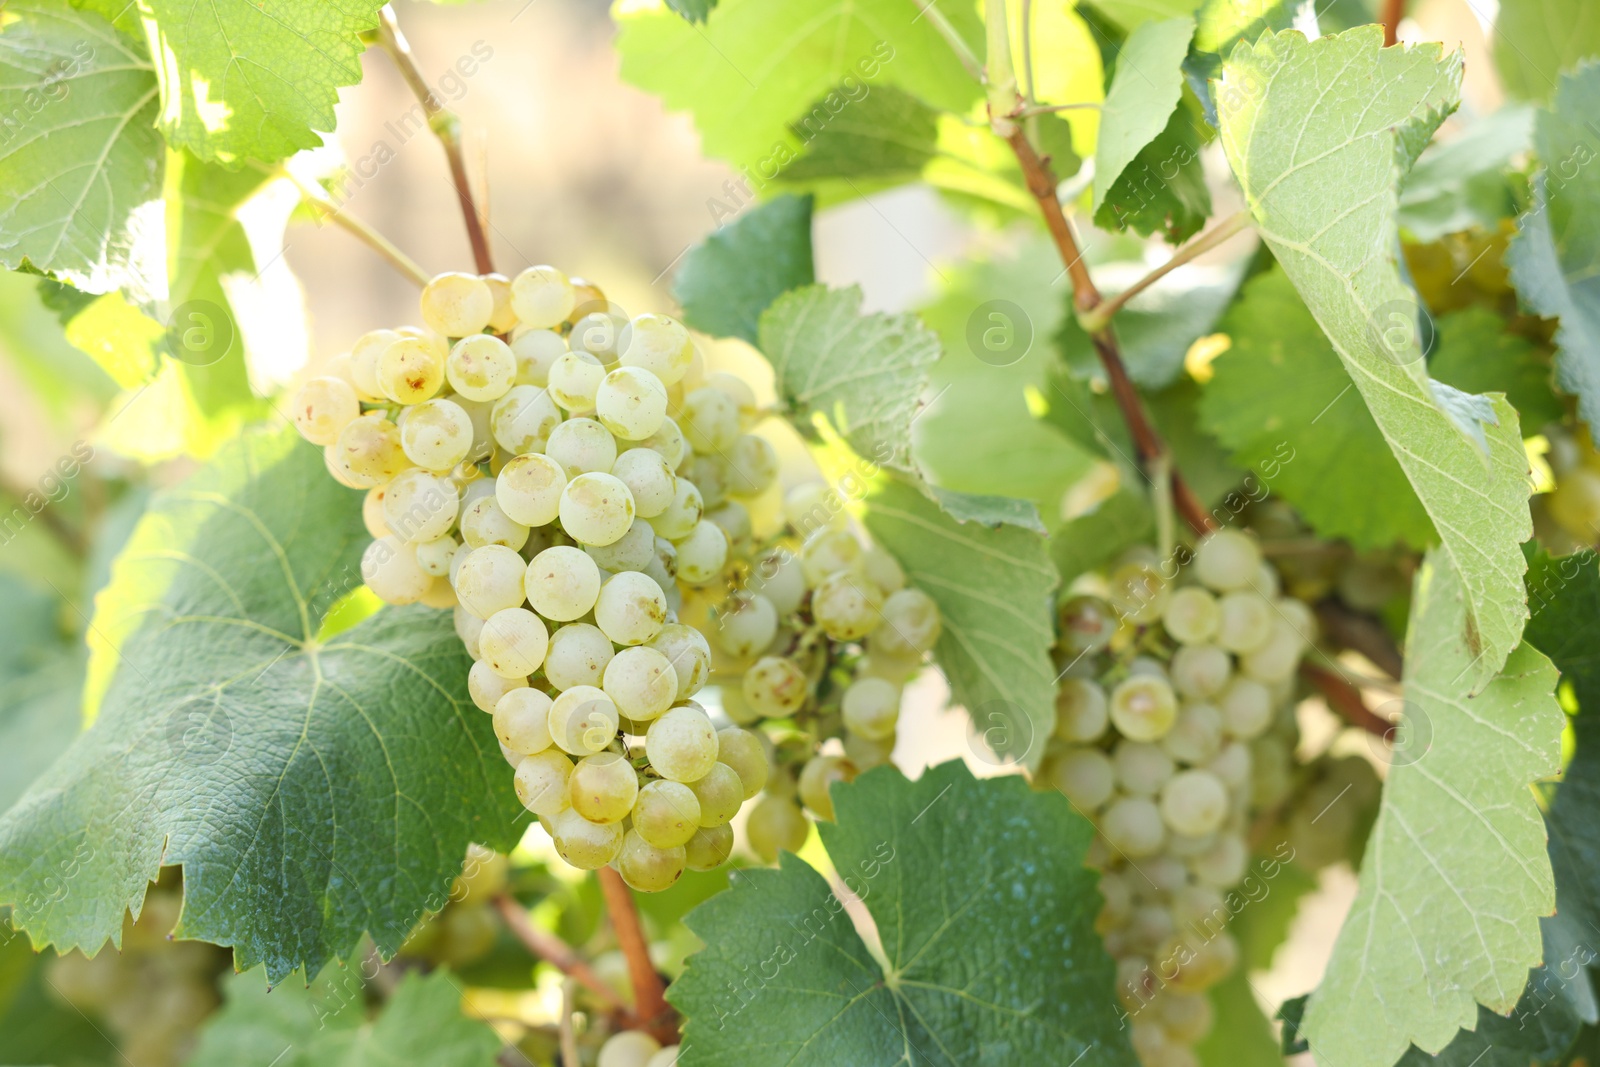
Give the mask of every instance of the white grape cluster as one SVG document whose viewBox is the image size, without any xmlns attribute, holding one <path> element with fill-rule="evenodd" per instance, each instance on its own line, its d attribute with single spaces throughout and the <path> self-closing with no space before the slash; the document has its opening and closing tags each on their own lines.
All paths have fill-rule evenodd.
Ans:
<svg viewBox="0 0 1600 1067">
<path fill-rule="evenodd" d="M 1246 836 L 1259 778 L 1285 775 L 1291 751 L 1279 738 L 1292 709 L 1297 669 L 1313 630 L 1314 618 L 1304 603 L 1281 595 L 1277 575 L 1250 533 L 1224 529 L 1201 542 L 1190 565 L 1171 581 L 1152 552 L 1135 552 L 1101 582 L 1085 582 L 1061 606 L 1060 664 L 1066 671 L 1058 691 L 1057 724 L 1043 773 L 1098 829 L 1091 860 L 1100 870 L 1104 906 L 1097 925 L 1117 966 L 1117 994 L 1129 1014 L 1133 1044 L 1145 1067 L 1193 1067 L 1193 1047 L 1212 1027 L 1211 1009 L 1204 992 L 1235 968 L 1239 948 L 1223 927 L 1232 913 L 1223 896 L 1245 876 L 1251 858 Z"/>
<path fill-rule="evenodd" d="M 450 273 L 433 278 L 421 295 L 422 327 L 374 331 L 361 337 L 333 375 L 308 381 L 293 403 L 301 435 L 324 448 L 328 470 L 343 484 L 367 491 L 364 512 L 373 540 L 361 560 L 366 587 L 387 603 L 454 607 L 456 631 L 474 660 L 466 685 L 475 705 L 491 715 L 520 799 L 550 834 L 561 857 L 579 869 L 614 866 L 636 890 L 663 890 L 688 869 L 708 870 L 724 863 L 732 848 L 731 818 L 765 786 L 769 764 L 761 738 L 740 728 L 717 729 L 693 696 L 708 680 L 712 652 L 701 632 L 676 620 L 683 590 L 720 584 L 733 544 L 749 539 L 749 516 L 731 497 L 760 493 L 777 478 L 777 456 L 766 440 L 747 431 L 759 415 L 749 386 L 730 374 L 707 375 L 685 327 L 664 315 L 620 316 L 594 286 L 540 265 L 511 278 Z"/>
<path fill-rule="evenodd" d="M 831 821 L 834 815 L 830 786 L 888 761 L 893 750 L 903 689 L 937 641 L 943 624 L 937 604 L 924 591 L 908 586 L 904 572 L 891 554 L 858 538 L 828 484 L 813 481 L 792 488 L 784 497 L 784 530 L 751 561 L 727 599 L 713 610 L 709 627 L 718 649 L 743 676 L 738 690 L 724 689 L 723 709 L 734 722 L 748 727 L 766 721 L 781 735 L 766 792 L 751 810 L 746 826 L 751 849 L 769 864 L 784 850 L 799 851 L 808 837 L 811 817 Z M 820 750 L 833 737 L 839 740 L 838 752 Z"/>
</svg>

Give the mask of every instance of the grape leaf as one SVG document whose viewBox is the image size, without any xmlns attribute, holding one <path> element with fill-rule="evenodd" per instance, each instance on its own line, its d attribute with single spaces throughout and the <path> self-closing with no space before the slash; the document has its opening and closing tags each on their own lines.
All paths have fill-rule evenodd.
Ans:
<svg viewBox="0 0 1600 1067">
<path fill-rule="evenodd" d="M 241 970 L 263 961 L 273 982 L 300 966 L 313 973 L 332 955 L 349 955 L 365 929 L 386 955 L 394 952 L 424 910 L 438 905 L 471 839 L 508 848 L 517 840 L 517 806 L 487 719 L 466 703 L 463 680 L 469 662 L 452 637 L 449 614 L 418 608 L 383 611 L 324 644 L 314 640 L 323 613 L 358 583 L 358 556 L 367 539 L 356 499 L 326 476 L 318 451 L 287 433 L 245 436 L 187 482 L 155 497 L 96 602 L 86 708 L 98 719 L 0 821 L 0 901 L 15 902 L 14 920 L 38 943 L 92 951 L 121 935 L 123 911 L 139 908 L 147 885 L 163 865 L 183 865 L 186 901 L 176 935 L 233 946 Z M 91 852 L 61 898 L 24 904 L 40 874 L 82 847 Z"/>
<path fill-rule="evenodd" d="M 1515 159 L 1531 147 L 1534 113 L 1531 107 L 1511 104 L 1467 126 L 1457 137 L 1432 145 L 1420 156 L 1401 191 L 1399 224 L 1409 238 L 1428 243 L 1446 235 L 1477 227 L 1492 229 L 1518 209 L 1514 190 L 1521 177 L 1505 173 Z"/>
<path fill-rule="evenodd" d="M 644 5 L 620 11 L 619 51 L 624 80 L 661 97 L 669 108 L 692 111 L 706 153 L 750 169 L 759 179 L 770 180 L 799 152 L 801 142 L 790 126 L 806 117 L 806 109 L 848 77 L 873 86 L 894 85 L 940 109 L 964 113 L 981 91 L 929 20 L 906 8 L 907 0 L 868 0 L 820 9 L 805 0 L 722 0 L 702 26 L 691 25 L 664 8 Z M 970 6 L 941 9 L 966 41 L 980 52 L 983 35 L 977 12 Z"/>
<path fill-rule="evenodd" d="M 1320 1062 L 1356 1067 L 1389 1067 L 1412 1045 L 1436 1053 L 1478 1019 L 1478 1002 L 1499 1013 L 1512 1010 L 1541 955 L 1538 917 L 1553 912 L 1554 886 L 1540 811 L 1527 784 L 1558 769 L 1563 715 L 1552 694 L 1557 675 L 1549 660 L 1528 643 L 1518 645 L 1497 677 L 1476 696 L 1470 695 L 1471 666 L 1480 656 L 1463 638 L 1468 594 L 1443 549 L 1431 549 L 1416 580 L 1405 658 L 1405 745 L 1398 747 L 1362 864 L 1357 897 L 1336 942 L 1324 979 L 1306 1010 L 1303 1030 Z"/>
<path fill-rule="evenodd" d="M 1473 305 L 1441 316 L 1436 322 L 1437 349 L 1429 361 L 1429 372 L 1437 379 L 1467 393 L 1503 392 L 1519 414 L 1519 422 L 1533 429 L 1561 419 L 1565 413 L 1561 402 L 1551 390 L 1549 361 L 1529 340 L 1508 330 L 1508 324 L 1499 314 L 1482 305 Z"/>
<path fill-rule="evenodd" d="M 753 208 L 730 224 L 720 227 L 687 253 L 672 285 L 673 296 L 683 308 L 685 322 L 695 329 L 716 336 L 734 336 L 756 345 L 760 314 L 784 292 L 815 282 L 811 232 L 813 198 L 784 194 Z"/>
<path fill-rule="evenodd" d="M 306 987 L 292 981 L 269 991 L 257 975 L 235 975 L 225 983 L 226 1005 L 208 1020 L 189 1063 L 193 1065 L 264 1063 L 275 1054 L 274 1067 L 384 1067 L 401 1062 L 421 1062 L 433 1067 L 491 1067 L 502 1044 L 488 1025 L 462 1016 L 462 990 L 448 971 L 440 970 L 425 976 L 411 970 L 402 978 L 376 1018 L 368 1020 L 359 977 L 343 971 Z"/>
<path fill-rule="evenodd" d="M 937 112 L 908 93 L 889 85 L 873 89 L 859 82 L 836 88 L 812 105 L 793 128 L 806 144 L 806 152 L 783 168 L 779 175 L 784 182 L 804 182 L 832 178 L 909 180 L 916 177 L 924 166 L 937 152 Z M 826 121 L 814 121 L 812 116 L 826 117 Z"/>
<path fill-rule="evenodd" d="M 920 407 L 920 397 L 928 381 L 928 368 L 940 355 L 939 338 L 913 315 L 861 314 L 862 293 L 857 286 L 836 290 L 815 284 L 780 295 L 760 316 L 758 347 L 773 366 L 776 392 L 789 417 L 805 428 L 820 413 L 857 453 L 882 466 L 911 471 L 911 423 Z"/>
<path fill-rule="evenodd" d="M 976 723 L 997 727 L 984 732 L 985 739 L 1001 758 L 1036 767 L 1054 725 L 1055 672 L 1048 652 L 1055 639 L 1051 598 L 1058 581 L 1043 536 L 1011 524 L 999 528 L 955 518 L 910 485 L 891 478 L 868 498 L 865 521 L 875 540 L 896 556 L 911 582 L 938 602 L 944 623 L 935 657 L 949 680 L 953 701 L 965 707 Z"/>
<path fill-rule="evenodd" d="M 203 160 L 233 163 L 247 159 L 270 162 L 324 143 L 316 131 L 333 131 L 339 88 L 357 83 L 361 77 L 362 33 L 377 29 L 380 0 L 211 0 L 201 16 L 191 0 L 148 0 L 147 30 L 157 51 L 168 59 L 157 67 L 161 98 L 160 129 L 172 146 L 186 148 Z"/>
<path fill-rule="evenodd" d="M 1519 220 L 1519 230 L 1505 257 L 1522 305 L 1542 316 L 1561 320 L 1556 335 L 1556 379 L 1561 389 L 1578 397 L 1579 415 L 1592 427 L 1600 424 L 1600 269 L 1600 136 L 1591 127 L 1600 102 L 1600 64 L 1589 64 L 1573 74 L 1563 76 L 1551 109 L 1539 113 L 1535 121 L 1535 146 L 1545 168 L 1534 180 L 1534 203 Z"/>
<path fill-rule="evenodd" d="M 1211 213 L 1212 204 L 1200 156 L 1200 135 L 1186 102 L 1173 111 L 1164 128 L 1138 152 L 1109 189 L 1105 201 L 1094 214 L 1096 224 L 1108 230 L 1130 229 L 1147 236 L 1160 232 L 1169 243 L 1178 244 L 1199 231 Z"/>
<path fill-rule="evenodd" d="M 1092 828 L 1057 794 L 1032 792 L 1016 775 L 978 780 L 957 760 L 908 781 L 893 767 L 878 768 L 833 789 L 838 821 L 818 827 L 834 868 L 875 920 L 881 955 L 862 941 L 824 877 L 789 853 L 778 868 L 740 871 L 731 890 L 696 908 L 686 922 L 707 946 L 692 956 L 667 997 L 686 1017 L 680 1062 L 686 1067 L 803 1067 L 901 1062 L 913 1067 L 993 1067 L 1024 1063 L 1091 1063 L 1099 1067 L 1133 1067 L 1135 1061 L 1112 996 L 1112 967 L 1092 926 L 1099 903 L 1095 875 L 1082 865 Z"/>
<path fill-rule="evenodd" d="M 1558 77 L 1586 57 L 1600 55 L 1600 10 L 1587 0 L 1501 0 L 1494 28 L 1493 57 L 1505 89 L 1512 96 L 1538 102 L 1547 101 L 1556 92 Z"/>
<path fill-rule="evenodd" d="M 1099 213 L 1117 179 L 1141 151 L 1161 134 L 1178 108 L 1183 86 L 1182 63 L 1195 29 L 1194 19 L 1185 17 L 1145 22 L 1132 32 L 1122 48 L 1101 111 L 1101 124 L 1095 159 L 1092 208 Z"/>
<path fill-rule="evenodd" d="M 1327 538 L 1346 538 L 1360 548 L 1386 547 L 1398 542 L 1421 550 L 1437 540 L 1430 520 L 1333 350 L 1283 271 L 1273 270 L 1254 277 L 1218 327 L 1231 338 L 1231 347 L 1212 362 L 1213 379 L 1203 387 L 1201 423 L 1231 450 L 1236 463 L 1255 469 L 1271 461 L 1278 472 L 1270 481 L 1271 490 L 1291 502 L 1318 533 Z"/>
<path fill-rule="evenodd" d="M 156 81 L 148 55 L 99 16 L 57 4 L 16 0 L 6 6 L 0 41 L 0 264 L 14 270 L 28 265 L 96 293 L 126 287 L 143 297 L 163 292 L 161 229 L 163 162 L 161 140 L 154 127 L 160 109 Z"/>
<path fill-rule="evenodd" d="M 1187 83 L 1198 99 L 1205 121 L 1215 130 L 1219 125 L 1211 82 L 1220 76 L 1223 58 L 1241 41 L 1252 41 L 1265 32 L 1297 28 L 1309 38 L 1319 37 L 1316 6 L 1294 0 L 1203 0 L 1195 14 L 1196 31 L 1184 68 Z"/>
<path fill-rule="evenodd" d="M 1463 414 L 1459 397 L 1447 408 L 1425 371 L 1416 337 L 1417 298 L 1402 281 L 1397 266 L 1396 190 L 1400 176 L 1457 101 L 1462 59 L 1432 44 L 1385 50 L 1379 26 L 1366 26 L 1311 42 L 1291 30 L 1236 47 L 1217 86 L 1223 146 L 1261 233 L 1337 351 L 1432 521 L 1469 597 L 1461 621 L 1474 656 L 1466 667 L 1468 692 L 1488 684 L 1516 644 L 1528 611 L 1521 597 L 1505 592 L 1519 587 L 1525 565 L 1519 545 L 1531 535 L 1528 469 L 1515 411 L 1504 399 L 1481 401 L 1497 424 L 1486 428 Z"/>
</svg>

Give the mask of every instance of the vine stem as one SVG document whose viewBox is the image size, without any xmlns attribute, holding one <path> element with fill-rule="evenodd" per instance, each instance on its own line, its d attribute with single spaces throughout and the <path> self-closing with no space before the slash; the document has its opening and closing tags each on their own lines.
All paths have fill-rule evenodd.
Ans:
<svg viewBox="0 0 1600 1067">
<path fill-rule="evenodd" d="M 1172 271 L 1222 244 L 1247 228 L 1252 220 L 1247 210 L 1236 213 L 1181 248 L 1167 261 L 1141 278 L 1127 289 L 1079 315 L 1079 324 L 1088 332 L 1092 334 L 1108 325 L 1114 315 L 1132 299 Z"/>
<path fill-rule="evenodd" d="M 614 990 L 605 983 L 575 951 L 558 937 L 533 925 L 521 903 L 508 895 L 499 895 L 494 898 L 493 905 L 511 932 L 533 955 L 550 963 L 590 992 L 614 1014 L 628 1015 L 628 1010 Z"/>
<path fill-rule="evenodd" d="M 1300 674 L 1321 692 L 1332 708 L 1351 724 L 1377 736 L 1388 738 L 1397 726 L 1367 708 L 1359 690 L 1355 685 L 1334 671 L 1303 661 L 1300 666 Z"/>
<path fill-rule="evenodd" d="M 1382 24 L 1384 32 L 1384 43 L 1386 47 L 1395 45 L 1399 41 L 1397 36 L 1399 24 L 1404 16 L 1405 8 L 1405 0 L 1385 0 L 1382 17 Z"/>
<path fill-rule="evenodd" d="M 445 152 L 467 231 L 477 273 L 484 274 L 493 273 L 493 263 L 482 216 L 476 204 L 467 172 L 460 137 L 460 120 L 454 113 L 443 107 L 416 65 L 410 46 L 400 29 L 392 7 L 386 4 L 380 11 L 379 40 L 428 116 L 429 125 Z"/>
<path fill-rule="evenodd" d="M 614 932 L 627 961 L 635 999 L 635 1012 L 641 1024 L 666 1045 L 678 1040 L 676 1014 L 665 999 L 663 982 L 650 958 L 648 944 L 631 890 L 613 868 L 601 867 L 597 873 Z"/>
<path fill-rule="evenodd" d="M 420 266 L 380 233 L 361 220 L 347 214 L 321 191 L 303 182 L 285 167 L 280 166 L 272 172 L 285 178 L 295 186 L 304 201 L 314 206 L 325 218 L 354 236 L 373 250 L 400 273 L 419 286 L 426 285 L 430 277 Z"/>
</svg>

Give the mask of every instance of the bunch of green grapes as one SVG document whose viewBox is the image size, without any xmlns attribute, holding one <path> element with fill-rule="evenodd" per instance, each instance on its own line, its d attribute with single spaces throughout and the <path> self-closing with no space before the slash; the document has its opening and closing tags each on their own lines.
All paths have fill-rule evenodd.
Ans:
<svg viewBox="0 0 1600 1067">
<path fill-rule="evenodd" d="M 82 1013 L 102 1022 L 127 1062 L 154 1067 L 184 1063 L 192 1051 L 200 1025 L 220 1003 L 215 980 L 231 964 L 227 951 L 202 942 L 168 940 L 182 906 L 181 889 L 165 883 L 148 891 L 138 922 L 125 918 L 121 952 L 106 948 L 90 959 L 75 950 L 50 962 L 48 976 L 51 993 Z"/>
<path fill-rule="evenodd" d="M 1192 1046 L 1208 1033 L 1212 1019 L 1205 991 L 1233 970 L 1240 952 L 1224 927 L 1231 914 L 1223 895 L 1245 876 L 1251 857 L 1246 835 L 1258 797 L 1273 802 L 1284 794 L 1292 755 L 1293 703 L 1298 665 L 1312 638 L 1315 620 L 1305 603 L 1281 594 L 1278 576 L 1249 533 L 1223 529 L 1200 543 L 1189 565 L 1165 577 L 1153 551 L 1135 552 L 1091 592 L 1083 588 L 1060 604 L 1058 722 L 1041 774 L 1095 822 L 1098 832 L 1092 852 L 1106 902 L 1097 925 L 1117 966 L 1117 994 L 1130 1015 L 1132 1042 L 1146 1067 L 1192 1067 Z"/>
<path fill-rule="evenodd" d="M 361 337 L 334 376 L 310 380 L 295 400 L 294 419 L 307 440 L 324 446 L 328 469 L 340 482 L 366 491 L 367 526 L 375 538 L 361 561 L 366 586 L 387 603 L 454 607 L 457 632 L 474 661 L 466 684 L 474 704 L 491 715 L 523 805 L 536 814 L 565 861 L 584 870 L 613 865 L 633 888 L 654 892 L 675 883 L 685 869 L 710 870 L 725 861 L 733 847 L 729 821 L 765 784 L 768 763 L 759 739 L 741 729 L 719 729 L 693 697 L 707 681 L 712 653 L 702 633 L 676 620 L 684 589 L 718 586 L 739 544 L 749 541 L 749 514 L 735 498 L 758 495 L 775 481 L 779 461 L 769 442 L 748 431 L 760 416 L 750 387 L 730 374 L 707 375 L 686 328 L 664 315 L 621 316 L 592 285 L 539 265 L 511 279 L 455 273 L 435 277 L 421 293 L 422 329 L 378 330 Z"/>
<path fill-rule="evenodd" d="M 784 499 L 784 528 L 750 563 L 727 598 L 711 612 L 709 628 L 719 651 L 743 676 L 739 688 L 723 690 L 722 703 L 727 716 L 742 727 L 760 725 L 778 737 L 764 796 L 752 808 L 745 828 L 752 851 L 770 864 L 782 850 L 797 851 L 809 836 L 810 817 L 833 820 L 830 786 L 890 760 L 895 742 L 902 692 L 938 639 L 942 624 L 938 606 L 925 592 L 909 586 L 894 556 L 858 537 L 828 484 L 810 481 L 791 489 Z"/>
</svg>

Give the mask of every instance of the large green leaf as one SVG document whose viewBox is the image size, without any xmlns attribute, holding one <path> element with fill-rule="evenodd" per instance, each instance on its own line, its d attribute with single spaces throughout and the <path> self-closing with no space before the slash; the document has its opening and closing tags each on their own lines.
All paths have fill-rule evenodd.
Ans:
<svg viewBox="0 0 1600 1067">
<path fill-rule="evenodd" d="M 752 169 L 753 176 L 767 182 L 800 153 L 802 142 L 790 125 L 802 123 L 814 103 L 849 78 L 867 85 L 894 85 L 940 109 L 963 112 L 980 97 L 980 89 L 928 18 L 919 17 L 907 0 L 866 0 L 820 8 L 806 0 L 722 0 L 701 27 L 688 24 L 666 8 L 641 5 L 619 11 L 621 31 L 618 41 L 624 79 L 661 97 L 670 108 L 692 111 L 706 153 Z M 970 44 L 981 53 L 982 29 L 974 7 L 940 8 Z"/>
<path fill-rule="evenodd" d="M 1398 542 L 1420 549 L 1436 541 L 1432 524 L 1335 353 L 1283 271 L 1275 270 L 1254 277 L 1218 327 L 1231 338 L 1231 347 L 1213 362 L 1213 379 L 1204 387 L 1201 411 L 1203 425 L 1233 451 L 1233 460 L 1245 467 L 1271 472 L 1270 490 L 1296 506 L 1307 522 L 1325 538 L 1346 538 L 1359 547 L 1385 547 Z"/>
<path fill-rule="evenodd" d="M 1195 30 L 1194 18 L 1184 17 L 1145 22 L 1133 31 L 1122 48 L 1101 112 L 1101 125 L 1096 149 L 1092 207 L 1098 213 L 1117 179 L 1138 154 L 1164 130 L 1178 106 L 1183 86 L 1182 63 Z"/>
<path fill-rule="evenodd" d="M 376 1018 L 368 1019 L 360 978 L 346 971 L 306 987 L 294 981 L 269 990 L 256 974 L 237 975 L 226 982 L 226 1005 L 208 1021 L 189 1063 L 194 1067 L 271 1062 L 276 1067 L 387 1067 L 399 1063 L 419 1063 L 434 1067 L 491 1067 L 502 1044 L 488 1025 L 462 1016 L 462 989 L 446 970 L 425 976 L 411 971 L 400 981 Z"/>
<path fill-rule="evenodd" d="M 154 52 L 166 58 L 157 68 L 161 99 L 160 128 L 172 145 L 186 148 L 207 161 L 276 160 L 323 143 L 317 131 L 332 131 L 339 88 L 357 83 L 361 77 L 362 33 L 376 29 L 380 0 L 212 0 L 201 10 L 190 0 L 148 0 L 146 28 Z"/>
<path fill-rule="evenodd" d="M 1586 57 L 1600 55 L 1600 9 L 1588 0 L 1501 0 L 1495 24 L 1494 59 L 1506 90 L 1515 97 L 1543 102 L 1556 93 L 1558 78 Z"/>
<path fill-rule="evenodd" d="M 778 297 L 760 317 L 759 347 L 773 367 L 777 394 L 788 416 L 804 428 L 819 414 L 862 456 L 882 466 L 911 471 L 911 422 L 919 410 L 930 366 L 940 355 L 939 338 L 913 315 L 861 314 L 862 291 L 856 286 L 838 290 L 813 284 Z"/>
<path fill-rule="evenodd" d="M 1389 1067 L 1412 1045 L 1435 1053 L 1478 1020 L 1478 1002 L 1504 1014 L 1516 1005 L 1530 970 L 1542 960 L 1538 917 L 1550 914 L 1556 901 L 1543 821 L 1528 783 L 1558 769 L 1563 715 L 1552 694 L 1557 675 L 1549 660 L 1529 644 L 1518 645 L 1499 676 L 1474 697 L 1467 684 L 1478 653 L 1463 640 L 1467 593 L 1441 549 L 1433 549 L 1418 574 L 1406 650 L 1404 743 L 1397 745 L 1379 812 L 1362 861 L 1358 894 L 1335 946 L 1323 980 L 1304 1014 L 1304 1032 L 1321 1063 L 1352 1067 Z"/>
<path fill-rule="evenodd" d="M 1396 194 L 1400 176 L 1458 100 L 1461 55 L 1444 56 L 1437 44 L 1383 49 L 1381 28 L 1368 26 L 1310 42 L 1294 31 L 1269 35 L 1234 49 L 1217 89 L 1223 145 L 1259 229 L 1336 350 L 1437 530 L 1445 555 L 1459 574 L 1468 598 L 1461 620 L 1473 656 L 1466 667 L 1469 692 L 1488 684 L 1517 643 L 1528 610 L 1518 591 L 1525 566 L 1519 546 L 1531 533 L 1527 464 L 1515 410 L 1504 400 L 1464 394 L 1428 380 L 1416 334 L 1417 299 L 1399 275 Z"/>
<path fill-rule="evenodd" d="M 784 195 L 750 209 L 730 224 L 717 230 L 688 252 L 673 282 L 673 295 L 683 308 L 685 322 L 693 328 L 717 336 L 734 336 L 756 345 L 760 315 L 783 292 L 815 282 L 811 234 L 812 197 Z"/>
<path fill-rule="evenodd" d="M 331 955 L 347 955 L 367 930 L 384 953 L 394 952 L 424 910 L 438 905 L 471 839 L 508 847 L 516 840 L 518 808 L 488 721 L 465 700 L 465 659 L 445 613 L 419 608 L 383 611 L 324 644 L 315 639 L 327 609 L 360 583 L 358 561 L 366 539 L 355 496 L 328 479 L 318 451 L 287 433 L 245 436 L 187 482 L 154 498 L 96 601 L 88 705 L 99 718 L 0 822 L 0 896 L 35 942 L 91 950 L 120 937 L 124 909 L 137 907 L 162 865 L 183 865 L 186 902 L 176 934 L 233 946 L 241 969 L 265 962 L 272 981 L 301 966 L 314 973 Z M 79 859 L 79 873 L 57 899 L 33 897 L 39 878 L 70 856 Z"/>
<path fill-rule="evenodd" d="M 1540 112 L 1535 121 L 1535 147 L 1546 168 L 1536 177 L 1534 205 L 1519 221 L 1519 230 L 1505 257 L 1522 304 L 1544 317 L 1558 318 L 1556 368 L 1559 387 L 1577 396 L 1580 416 L 1593 427 L 1600 424 L 1600 175 L 1595 164 L 1600 157 L 1600 134 L 1592 127 L 1600 102 L 1600 64 L 1590 64 L 1574 74 L 1562 77 L 1551 109 Z"/>
<path fill-rule="evenodd" d="M 0 264 L 12 270 L 27 264 L 97 293 L 126 286 L 141 296 L 158 296 L 162 287 L 161 205 L 163 152 L 155 124 L 159 109 L 156 80 L 148 55 L 98 15 L 39 0 L 8 3 L 0 27 Z"/>
<path fill-rule="evenodd" d="M 1055 672 L 1048 653 L 1054 641 L 1052 595 L 1058 581 L 1043 536 L 1014 524 L 990 526 L 977 521 L 961 522 L 910 485 L 891 479 L 868 499 L 865 521 L 874 538 L 898 559 L 911 582 L 939 603 L 944 627 L 935 654 L 950 683 L 953 699 L 967 709 L 979 731 L 999 757 L 1036 767 L 1054 725 Z"/>
<path fill-rule="evenodd" d="M 1015 775 L 978 781 L 956 760 L 909 782 L 893 767 L 879 768 L 833 790 L 838 822 L 821 824 L 821 837 L 843 882 L 865 905 L 876 924 L 878 946 L 865 945 L 824 876 L 789 854 L 778 869 L 740 871 L 733 888 L 690 913 L 688 927 L 706 942 L 668 992 L 684 1017 L 682 1067 L 810 1067 L 902 1063 L 912 1067 L 1010 1067 L 1017 1064 L 1093 1064 L 1097 1067 L 1133 1067 L 1135 1062 L 1111 992 L 1113 969 L 1092 926 L 1099 903 L 1095 875 L 1082 865 L 1092 828 L 1057 794 L 1033 792 Z"/>
</svg>

